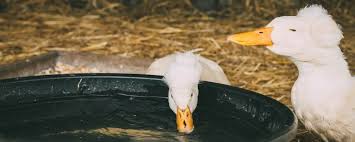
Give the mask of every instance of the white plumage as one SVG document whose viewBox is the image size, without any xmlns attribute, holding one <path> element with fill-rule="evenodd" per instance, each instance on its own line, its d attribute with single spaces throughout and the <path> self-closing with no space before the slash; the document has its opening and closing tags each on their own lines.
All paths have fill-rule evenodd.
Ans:
<svg viewBox="0 0 355 142">
<path fill-rule="evenodd" d="M 202 67 L 197 57 L 191 53 L 178 54 L 175 55 L 174 61 L 170 63 L 164 74 L 164 80 L 169 87 L 171 98 L 169 95 L 169 104 L 172 110 L 176 113 L 177 106 L 182 109 L 186 109 L 189 106 L 192 113 L 194 111 L 197 105 L 198 88 L 198 84 L 202 73 Z"/>
<path fill-rule="evenodd" d="M 271 38 L 272 43 L 268 42 L 259 43 L 253 45 L 267 45 L 268 49 L 277 54 L 283 55 L 292 60 L 298 69 L 299 75 L 292 89 L 291 95 L 292 104 L 299 119 L 304 123 L 306 128 L 320 135 L 324 141 L 351 142 L 355 142 L 355 78 L 351 76 L 348 66 L 339 47 L 340 40 L 343 38 L 340 28 L 324 8 L 318 5 L 313 5 L 300 10 L 296 16 L 284 16 L 276 18 L 269 23 L 264 29 L 271 31 L 269 35 L 265 35 L 265 33 L 260 32 L 256 33 L 262 35 L 260 39 L 267 37 Z M 245 35 L 250 35 L 250 33 L 233 35 L 229 39 L 238 43 L 247 43 L 252 46 L 253 40 L 246 40 Z"/>
<path fill-rule="evenodd" d="M 213 82 L 230 85 L 230 83 L 227 78 L 223 71 L 218 64 L 201 56 L 196 55 L 195 56 L 192 51 L 189 52 L 172 54 L 162 58 L 158 59 L 150 65 L 148 69 L 147 74 L 156 75 L 163 75 L 165 81 L 169 88 L 169 96 L 168 94 L 169 105 L 173 112 L 178 115 L 178 109 L 183 110 L 189 109 L 192 113 L 197 106 L 198 98 L 198 84 L 200 80 Z M 188 133 L 193 130 L 182 130 L 180 131 Z M 187 116 L 190 114 L 186 114 Z M 192 115 L 191 120 L 192 122 Z"/>
<path fill-rule="evenodd" d="M 186 56 L 181 57 L 184 58 L 188 56 L 195 58 L 196 58 L 202 69 L 201 72 L 200 80 L 208 81 L 213 82 L 230 85 L 230 83 L 225 74 L 223 70 L 217 63 L 213 61 L 198 55 L 194 55 L 192 50 L 184 53 L 177 53 L 169 55 L 166 56 L 156 60 L 151 64 L 147 71 L 147 74 L 158 75 L 164 75 L 167 71 L 169 66 L 173 63 L 174 63 L 177 55 L 188 55 Z"/>
<path fill-rule="evenodd" d="M 167 84 L 175 100 L 182 109 L 186 108 L 188 99 L 190 99 L 191 93 L 195 93 L 194 97 L 192 101 L 191 111 L 193 112 L 196 106 L 197 106 L 198 84 L 200 80 L 214 82 L 223 84 L 230 85 L 230 83 L 221 67 L 216 63 L 198 55 L 194 55 L 191 51 L 189 52 L 172 54 L 158 59 L 151 64 L 147 71 L 147 74 L 156 75 L 160 75 L 164 76 L 164 80 Z M 175 104 L 170 103 L 172 109 L 176 114 L 176 108 Z"/>
<path fill-rule="evenodd" d="M 284 17 L 280 17 L 270 23 L 267 27 L 273 27 L 275 31 L 271 34 L 275 45 L 267 47 L 272 51 L 289 57 L 296 65 L 299 71 L 299 75 L 292 89 L 292 102 L 297 115 L 307 128 L 317 133 L 326 141 L 351 142 L 355 142 L 355 127 L 354 123 L 355 113 L 355 84 L 354 79 L 351 75 L 348 66 L 338 45 L 343 37 L 341 30 L 325 9 L 317 5 L 313 5 L 300 10 L 297 16 Z M 298 31 L 290 33 L 283 29 L 295 28 Z M 288 42 L 285 38 L 289 40 L 295 40 L 292 42 Z"/>
</svg>

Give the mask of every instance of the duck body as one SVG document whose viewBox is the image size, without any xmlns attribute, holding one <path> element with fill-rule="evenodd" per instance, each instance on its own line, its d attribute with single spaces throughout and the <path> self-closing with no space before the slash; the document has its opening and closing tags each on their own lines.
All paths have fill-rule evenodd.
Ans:
<svg viewBox="0 0 355 142">
<path fill-rule="evenodd" d="M 296 65 L 299 72 L 298 77 L 292 88 L 291 95 L 291 101 L 297 116 L 303 123 L 307 129 L 319 135 L 324 141 L 347 142 L 355 142 L 355 79 L 352 77 L 347 64 L 339 47 L 340 42 L 343 37 L 341 29 L 323 7 L 316 5 L 311 5 L 300 10 L 296 16 L 284 16 L 278 17 L 273 20 L 265 27 L 254 31 L 232 35 L 228 40 L 244 45 L 259 45 L 264 46 L 272 52 L 283 56 L 289 59 Z"/>
<path fill-rule="evenodd" d="M 316 133 L 325 141 L 349 142 L 353 142 L 352 137 L 354 137 L 355 131 L 355 90 L 354 92 L 355 84 L 354 77 L 351 76 L 344 59 L 339 58 L 339 61 L 320 65 L 318 64 L 313 64 L 302 62 L 294 61 L 299 71 L 299 75 L 292 88 L 291 99 L 295 112 L 301 122 L 302 121 L 306 128 Z"/>
<path fill-rule="evenodd" d="M 194 55 L 198 59 L 200 66 L 201 64 L 202 70 L 200 80 L 218 83 L 229 85 L 230 85 L 230 83 L 225 74 L 222 68 L 215 62 L 201 56 Z M 150 66 L 147 71 L 147 74 L 156 75 L 164 75 L 167 71 L 170 65 L 175 61 L 176 57 L 179 53 L 175 54 L 172 54 L 158 59 L 153 62 Z"/>
<path fill-rule="evenodd" d="M 164 76 L 163 79 L 169 88 L 168 99 L 170 109 L 176 114 L 176 118 L 177 130 L 182 133 L 191 133 L 194 128 L 192 114 L 197 107 L 198 99 L 198 85 L 201 80 L 225 84 L 229 85 L 230 83 L 227 78 L 223 71 L 218 64 L 212 61 L 197 55 L 194 55 L 192 51 L 189 52 L 172 54 L 156 60 L 150 66 L 147 71 L 147 74 L 156 75 L 160 75 Z"/>
</svg>

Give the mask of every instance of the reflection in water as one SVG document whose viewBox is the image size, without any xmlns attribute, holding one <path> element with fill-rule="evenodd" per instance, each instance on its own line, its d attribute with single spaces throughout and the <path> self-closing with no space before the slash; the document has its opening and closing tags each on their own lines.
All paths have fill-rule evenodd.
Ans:
<svg viewBox="0 0 355 142">
<path fill-rule="evenodd" d="M 178 133 L 170 132 L 166 132 L 151 130 L 147 130 L 127 129 L 119 128 L 105 127 L 107 128 L 102 128 L 86 130 L 80 130 L 66 131 L 55 133 L 47 134 L 43 135 L 43 137 L 47 137 L 65 135 L 72 135 L 87 134 L 99 136 L 114 137 L 128 137 L 133 141 L 166 141 L 187 142 L 194 142 L 198 140 L 192 140 L 183 135 L 179 135 Z"/>
</svg>

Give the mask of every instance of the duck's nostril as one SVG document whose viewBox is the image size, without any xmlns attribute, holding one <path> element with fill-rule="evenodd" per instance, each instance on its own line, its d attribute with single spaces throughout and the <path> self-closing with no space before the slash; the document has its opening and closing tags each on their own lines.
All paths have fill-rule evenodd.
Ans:
<svg viewBox="0 0 355 142">
<path fill-rule="evenodd" d="M 259 33 L 261 34 L 264 33 L 260 31 Z"/>
</svg>

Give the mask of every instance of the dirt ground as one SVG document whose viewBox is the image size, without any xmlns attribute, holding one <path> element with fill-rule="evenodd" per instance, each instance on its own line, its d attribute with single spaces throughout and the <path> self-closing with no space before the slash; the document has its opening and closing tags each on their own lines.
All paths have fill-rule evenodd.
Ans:
<svg viewBox="0 0 355 142">
<path fill-rule="evenodd" d="M 246 8 L 234 10 L 229 9 L 210 13 L 201 12 L 193 8 L 188 3 L 162 0 L 147 6 L 128 7 L 118 3 L 103 2 L 94 4 L 85 8 L 77 8 L 49 0 L 32 0 L 30 1 L 21 1 L 15 4 L 10 4 L 0 12 L 0 64 L 8 63 L 31 56 L 39 55 L 51 51 L 58 51 L 71 52 L 76 51 L 97 53 L 103 55 L 113 54 L 120 56 L 158 58 L 179 51 L 185 51 L 198 48 L 204 49 L 200 54 L 217 62 L 222 66 L 233 85 L 258 92 L 275 99 L 291 107 L 290 100 L 290 90 L 297 76 L 297 69 L 288 59 L 274 54 L 262 47 L 243 47 L 227 42 L 226 37 L 231 34 L 252 29 L 265 25 L 275 17 L 283 15 L 294 15 L 300 7 L 296 5 L 284 5 L 283 9 L 277 4 L 266 5 L 260 4 L 251 9 Z M 342 41 L 341 47 L 353 74 L 355 73 L 355 24 L 354 11 L 341 7 L 331 12 L 338 23 L 342 24 L 345 37 Z M 301 127 L 295 141 L 320 141 L 315 137 Z M 243 1 L 242 6 L 248 7 L 247 3 Z"/>
</svg>

